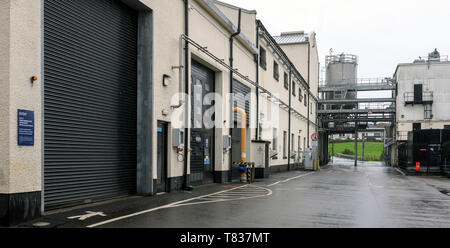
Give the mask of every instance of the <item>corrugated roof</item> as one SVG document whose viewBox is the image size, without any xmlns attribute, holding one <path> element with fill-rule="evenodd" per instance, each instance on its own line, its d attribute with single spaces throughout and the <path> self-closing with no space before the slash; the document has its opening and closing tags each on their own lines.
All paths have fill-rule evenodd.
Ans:
<svg viewBox="0 0 450 248">
<path fill-rule="evenodd" d="M 290 44 L 303 43 L 307 42 L 310 38 L 312 34 L 313 33 L 305 33 L 302 31 L 298 31 L 294 32 L 290 32 L 282 33 L 281 34 L 280 36 L 275 36 L 273 37 L 277 43 L 281 45 L 284 44 Z"/>
</svg>

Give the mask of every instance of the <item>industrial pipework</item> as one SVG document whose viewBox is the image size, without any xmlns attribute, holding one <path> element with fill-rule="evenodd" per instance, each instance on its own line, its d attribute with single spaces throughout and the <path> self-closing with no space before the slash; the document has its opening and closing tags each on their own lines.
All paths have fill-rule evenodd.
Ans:
<svg viewBox="0 0 450 248">
<path fill-rule="evenodd" d="M 241 163 L 245 163 L 246 161 L 247 156 L 246 149 L 246 142 L 247 136 L 246 138 L 247 119 L 247 115 L 245 111 L 243 109 L 239 108 L 234 108 L 233 111 L 235 113 L 239 113 L 241 116 Z"/>
</svg>

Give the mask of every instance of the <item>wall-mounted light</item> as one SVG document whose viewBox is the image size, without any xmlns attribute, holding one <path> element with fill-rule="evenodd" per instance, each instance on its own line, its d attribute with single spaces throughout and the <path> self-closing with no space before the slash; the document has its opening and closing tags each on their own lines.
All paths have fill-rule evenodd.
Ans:
<svg viewBox="0 0 450 248">
<path fill-rule="evenodd" d="M 37 76 L 32 76 L 30 80 L 31 80 L 31 84 L 33 85 L 35 81 L 39 80 L 38 79 Z"/>
<path fill-rule="evenodd" d="M 164 116 L 168 116 L 170 112 L 169 111 L 168 109 L 164 109 L 163 111 L 162 109 L 162 115 Z"/>
<path fill-rule="evenodd" d="M 170 85 L 171 81 L 171 77 L 169 75 L 165 74 L 163 76 L 163 86 L 164 86 L 166 87 Z"/>
</svg>

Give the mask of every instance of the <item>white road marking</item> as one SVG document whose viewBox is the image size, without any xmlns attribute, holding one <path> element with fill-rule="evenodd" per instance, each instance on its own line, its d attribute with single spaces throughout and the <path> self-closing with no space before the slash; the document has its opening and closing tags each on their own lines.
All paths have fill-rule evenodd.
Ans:
<svg viewBox="0 0 450 248">
<path fill-rule="evenodd" d="M 316 172 L 309 172 L 311 173 L 304 174 L 294 177 L 281 181 L 279 181 L 275 183 L 268 185 L 267 186 L 267 187 L 271 187 L 277 185 L 281 183 L 285 183 L 295 179 L 301 178 L 315 173 Z"/>
<path fill-rule="evenodd" d="M 83 221 L 89 218 L 96 216 L 101 216 L 106 217 L 106 215 L 102 212 L 96 212 L 86 211 L 86 214 L 85 215 L 81 215 L 77 216 L 68 217 L 68 219 L 77 219 L 81 221 Z"/>
<path fill-rule="evenodd" d="M 94 224 L 87 226 L 87 228 L 92 228 L 100 226 L 121 220 L 152 212 L 163 209 L 175 208 L 176 207 L 195 205 L 211 203 L 218 202 L 232 201 L 239 200 L 253 199 L 255 198 L 269 196 L 273 194 L 272 190 L 265 188 L 256 186 L 257 188 L 266 190 L 266 194 L 262 195 L 263 194 L 250 197 L 242 197 L 238 196 L 237 198 L 229 199 L 220 198 L 214 199 L 198 202 L 192 202 L 192 201 L 205 199 L 205 198 L 218 196 L 221 194 L 248 187 L 250 185 L 244 185 L 239 187 L 238 187 L 218 192 L 206 195 L 204 195 L 176 202 L 158 207 L 142 211 L 127 215 L 115 218 Z"/>
<path fill-rule="evenodd" d="M 286 180 L 282 181 L 283 183 L 288 182 L 292 180 L 304 177 L 315 173 L 316 172 L 310 172 L 310 173 L 299 175 L 301 176 L 297 176 Z"/>
<path fill-rule="evenodd" d="M 267 185 L 267 187 L 271 187 L 276 185 L 282 182 L 280 181 L 277 182 L 269 185 Z"/>
<path fill-rule="evenodd" d="M 403 176 L 407 176 L 406 175 L 404 172 L 397 168 L 395 168 L 397 172 L 401 173 Z"/>
</svg>

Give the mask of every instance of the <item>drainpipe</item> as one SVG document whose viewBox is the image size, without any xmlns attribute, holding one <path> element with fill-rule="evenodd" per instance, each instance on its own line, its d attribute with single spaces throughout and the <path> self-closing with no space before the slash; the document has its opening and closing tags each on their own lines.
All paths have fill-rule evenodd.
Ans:
<svg viewBox="0 0 450 248">
<path fill-rule="evenodd" d="M 255 56 L 256 70 L 256 86 L 257 84 L 256 91 L 256 129 L 255 138 L 256 140 L 260 140 L 261 138 L 259 134 L 259 64 L 260 66 L 259 57 L 259 30 L 260 26 L 259 22 L 257 22 L 256 29 L 256 46 L 258 50 L 258 54 Z"/>
<path fill-rule="evenodd" d="M 234 99 L 233 94 L 233 80 L 234 70 L 233 65 L 234 55 L 233 51 L 234 37 L 240 34 L 241 32 L 241 16 L 242 10 L 240 7 L 238 15 L 238 27 L 237 32 L 236 32 L 231 35 L 229 40 L 230 44 L 230 57 L 229 59 L 231 71 L 230 69 L 230 99 L 231 103 L 230 104 L 230 108 L 233 108 Z M 229 166 L 230 167 L 229 172 L 229 177 L 230 183 L 232 180 L 232 168 L 233 164 L 232 157 L 232 148 L 231 147 Z M 234 123 L 232 123 L 234 115 L 234 111 L 231 111 L 230 122 L 230 134 L 232 138 L 233 133 L 233 129 Z"/>
<path fill-rule="evenodd" d="M 287 170 L 290 171 L 291 157 L 291 148 L 292 150 L 291 143 L 291 115 L 292 111 L 291 107 L 292 101 L 292 68 L 290 68 L 289 71 L 289 108 L 288 127 L 288 166 Z"/>
<path fill-rule="evenodd" d="M 184 65 L 185 73 L 185 98 L 186 96 L 185 103 L 185 135 L 184 142 L 185 140 L 184 157 L 184 165 L 183 182 L 182 186 L 184 190 L 187 190 L 189 186 L 188 173 L 187 175 L 188 165 L 188 155 L 190 151 L 190 147 L 189 136 L 190 129 L 189 128 L 190 124 L 189 105 L 190 107 L 189 90 L 189 43 L 186 39 L 185 44 L 185 61 Z M 189 0 L 184 0 L 185 4 L 184 8 L 185 25 L 185 29 L 184 33 L 186 37 L 189 37 Z"/>
<path fill-rule="evenodd" d="M 308 148 L 310 148 L 310 106 L 310 91 L 308 91 L 308 100 L 307 119 L 307 138 Z M 308 42 L 308 79 L 307 77 L 308 83 L 308 88 L 310 88 L 310 47 L 311 45 L 309 39 Z"/>
</svg>

